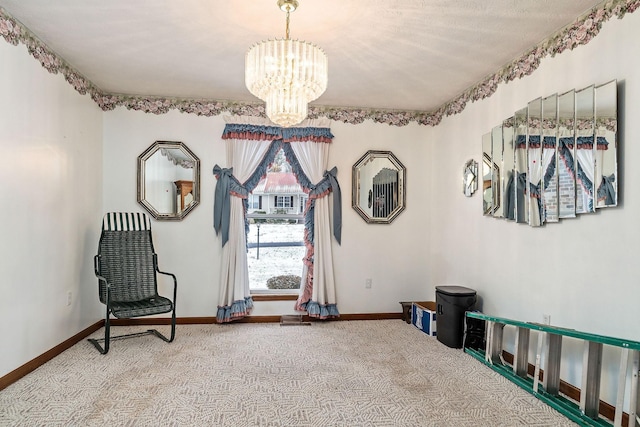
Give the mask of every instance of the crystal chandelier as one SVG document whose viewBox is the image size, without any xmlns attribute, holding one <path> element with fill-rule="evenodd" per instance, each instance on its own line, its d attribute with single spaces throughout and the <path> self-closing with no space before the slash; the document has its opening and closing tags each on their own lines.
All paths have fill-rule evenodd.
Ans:
<svg viewBox="0 0 640 427">
<path fill-rule="evenodd" d="M 251 93 L 266 102 L 266 114 L 272 122 L 283 127 L 288 127 L 301 123 L 307 116 L 308 103 L 318 98 L 326 90 L 327 82 L 328 61 L 325 52 L 314 44 L 302 41 L 289 39 L 289 23 L 290 15 L 298 6 L 298 0 L 278 0 L 278 5 L 282 11 L 286 12 L 286 35 L 284 39 L 273 39 L 257 43 L 250 48 L 246 55 L 245 62 L 245 83 Z"/>
</svg>

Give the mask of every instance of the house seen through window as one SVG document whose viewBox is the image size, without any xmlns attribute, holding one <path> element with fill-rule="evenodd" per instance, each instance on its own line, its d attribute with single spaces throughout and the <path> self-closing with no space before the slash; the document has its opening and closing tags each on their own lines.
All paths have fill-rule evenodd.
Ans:
<svg viewBox="0 0 640 427">
<path fill-rule="evenodd" d="M 308 197 L 299 184 L 281 149 L 265 176 L 248 197 L 248 213 L 249 222 L 248 245 L 248 263 L 250 286 L 251 291 L 266 292 L 297 292 L 300 286 L 300 277 L 303 265 L 302 261 L 306 250 L 303 240 L 304 232 L 304 212 Z"/>
</svg>

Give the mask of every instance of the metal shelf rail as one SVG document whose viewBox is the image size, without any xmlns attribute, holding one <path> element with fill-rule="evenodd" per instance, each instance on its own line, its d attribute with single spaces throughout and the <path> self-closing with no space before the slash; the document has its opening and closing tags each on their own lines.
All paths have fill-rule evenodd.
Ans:
<svg viewBox="0 0 640 427">
<path fill-rule="evenodd" d="M 640 342 L 599 335 L 537 323 L 523 322 L 509 319 L 490 316 L 477 312 L 467 312 L 465 316 L 486 321 L 486 351 L 465 348 L 465 352 L 476 358 L 566 416 L 581 425 L 592 426 L 610 426 L 621 427 L 623 422 L 623 407 L 628 373 L 630 372 L 628 427 L 640 426 L 640 397 L 638 393 L 640 362 Z M 560 366 L 563 336 L 584 340 L 582 382 L 579 403 L 560 395 Z M 599 417 L 600 387 L 603 345 L 613 346 L 622 348 L 620 360 L 617 394 L 613 424 Z M 515 344 L 515 351 L 512 367 L 508 366 L 503 357 L 503 331 L 506 324 L 516 327 Z M 534 373 L 532 378 L 528 373 L 529 338 L 531 330 L 538 331 L 538 338 Z M 545 368 L 540 385 L 541 358 L 545 359 Z"/>
</svg>

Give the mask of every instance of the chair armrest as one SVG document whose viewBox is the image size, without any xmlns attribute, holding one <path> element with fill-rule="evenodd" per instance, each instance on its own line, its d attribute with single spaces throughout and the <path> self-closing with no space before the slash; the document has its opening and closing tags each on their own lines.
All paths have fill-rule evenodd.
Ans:
<svg viewBox="0 0 640 427">
<path fill-rule="evenodd" d="M 100 277 L 99 267 L 99 256 L 101 255 L 98 255 L 94 256 L 94 272 L 97 277 Z"/>
<path fill-rule="evenodd" d="M 99 281 L 103 281 L 107 285 L 107 289 L 110 288 L 110 285 L 105 277 L 102 276 L 99 271 L 99 255 L 95 255 L 97 256 L 94 256 L 94 273 L 96 277 L 97 277 Z"/>
<path fill-rule="evenodd" d="M 176 276 L 172 273 L 165 272 L 161 271 L 160 270 L 156 268 L 156 271 L 160 274 L 167 275 L 172 277 L 174 282 L 174 286 L 177 286 L 177 281 Z"/>
<path fill-rule="evenodd" d="M 177 293 L 177 280 L 176 276 L 172 273 L 164 272 L 160 270 L 159 270 L 157 262 L 157 256 L 154 252 L 153 257 L 153 259 L 155 270 L 157 273 L 165 275 L 172 277 L 174 283 L 173 302 L 175 304 Z"/>
<path fill-rule="evenodd" d="M 176 276 L 172 273 L 164 272 L 159 270 L 157 260 L 157 256 L 154 252 L 153 257 L 153 262 L 156 273 L 157 272 L 161 274 L 170 276 L 172 277 L 174 282 L 174 286 L 177 286 L 177 281 Z"/>
<path fill-rule="evenodd" d="M 94 271 L 95 275 L 98 279 L 100 283 L 100 281 L 105 283 L 106 297 L 107 307 L 111 306 L 110 305 L 111 293 L 111 285 L 105 277 L 100 274 L 99 269 L 99 255 L 95 255 L 97 256 L 94 256 Z"/>
<path fill-rule="evenodd" d="M 111 285 L 106 278 L 98 274 L 97 275 L 97 270 L 96 272 L 96 277 L 98 278 L 99 282 L 104 282 L 105 286 L 106 296 L 105 294 L 106 299 L 107 311 L 111 305 Z"/>
<path fill-rule="evenodd" d="M 99 281 L 101 281 L 105 282 L 108 287 L 110 287 L 110 285 L 105 277 L 102 276 L 98 274 L 96 274 L 96 278 L 97 277 Z"/>
</svg>

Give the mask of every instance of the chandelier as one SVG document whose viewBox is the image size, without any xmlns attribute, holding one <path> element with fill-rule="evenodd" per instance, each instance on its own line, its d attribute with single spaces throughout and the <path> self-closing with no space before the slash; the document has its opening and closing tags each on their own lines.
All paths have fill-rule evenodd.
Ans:
<svg viewBox="0 0 640 427">
<path fill-rule="evenodd" d="M 308 115 L 308 103 L 318 98 L 326 90 L 327 82 L 328 61 L 325 52 L 316 45 L 302 41 L 289 39 L 289 25 L 290 15 L 298 6 L 298 0 L 278 0 L 278 5 L 282 11 L 286 12 L 286 34 L 284 39 L 273 39 L 257 43 L 250 48 L 245 57 L 245 83 L 251 93 L 266 102 L 266 115 L 274 123 L 283 127 L 288 127 L 301 123 Z"/>
</svg>

